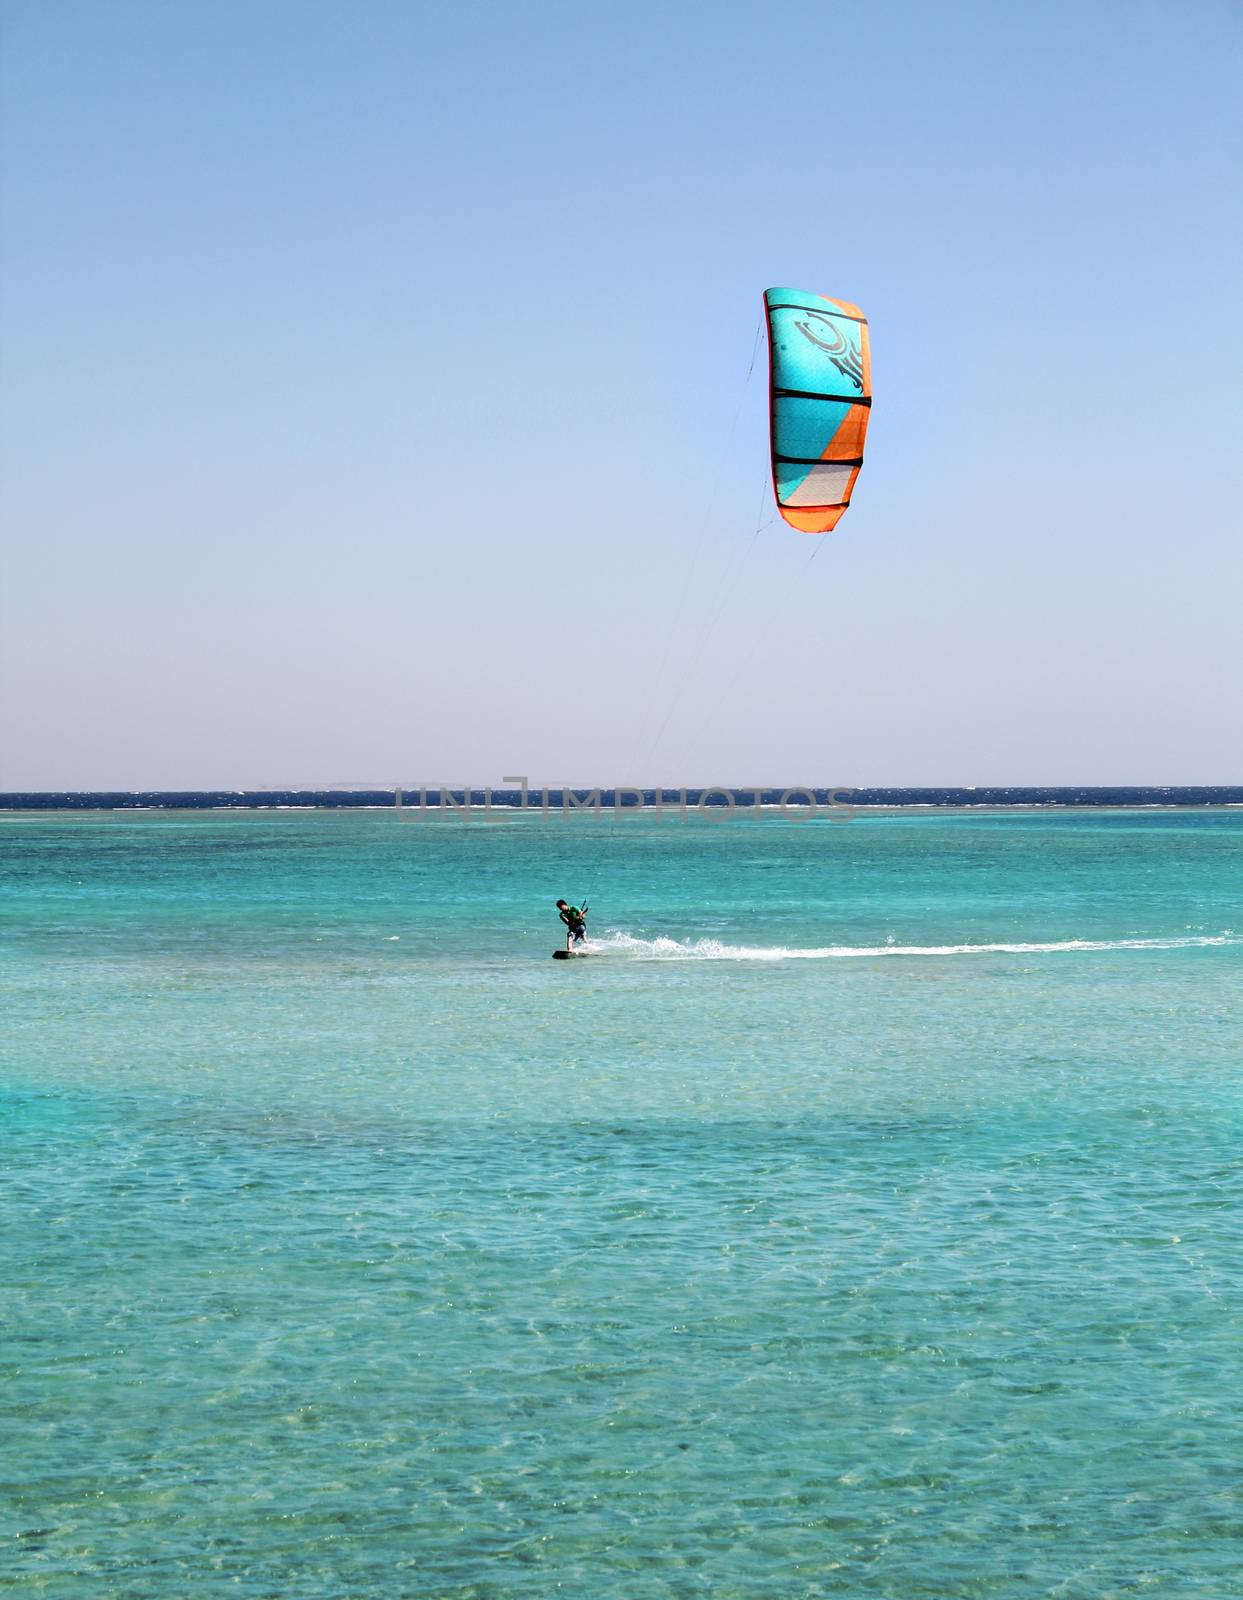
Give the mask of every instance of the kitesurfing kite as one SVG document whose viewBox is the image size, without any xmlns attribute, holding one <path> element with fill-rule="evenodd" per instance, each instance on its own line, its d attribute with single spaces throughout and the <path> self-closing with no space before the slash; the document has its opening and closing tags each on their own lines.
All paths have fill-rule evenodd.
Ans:
<svg viewBox="0 0 1243 1600">
<path fill-rule="evenodd" d="M 809 534 L 832 531 L 848 506 L 862 462 L 871 404 L 870 350 L 867 320 L 856 305 L 816 294 L 777 287 L 765 293 L 770 362 L 770 433 L 774 492 L 780 514 L 788 524 Z"/>
</svg>

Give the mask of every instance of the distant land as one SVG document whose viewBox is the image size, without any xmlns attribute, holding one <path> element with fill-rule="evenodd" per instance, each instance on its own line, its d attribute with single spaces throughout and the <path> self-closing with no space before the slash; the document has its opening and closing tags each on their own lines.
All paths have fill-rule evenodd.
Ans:
<svg viewBox="0 0 1243 1600">
<path fill-rule="evenodd" d="M 666 787 L 659 792 L 665 809 L 753 808 L 787 803 L 792 813 L 809 810 L 811 796 L 818 806 L 837 808 L 966 807 L 1095 807 L 1122 808 L 1243 806 L 1243 785 L 1199 786 L 906 787 L 812 788 L 794 785 L 787 788 Z M 392 807 L 398 802 L 395 789 L 296 788 L 246 790 L 130 791 L 44 791 L 0 793 L 0 811 L 63 811 L 161 809 L 335 809 Z M 597 791 L 587 788 L 511 789 L 413 787 L 400 791 L 406 809 L 524 808 L 589 812 Z M 601 809 L 655 807 L 657 789 L 601 788 L 598 792 Z"/>
</svg>

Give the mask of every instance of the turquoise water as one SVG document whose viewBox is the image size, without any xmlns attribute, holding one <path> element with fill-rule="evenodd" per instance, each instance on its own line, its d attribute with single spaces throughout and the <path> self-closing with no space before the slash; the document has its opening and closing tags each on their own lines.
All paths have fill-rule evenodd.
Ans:
<svg viewBox="0 0 1243 1600">
<path fill-rule="evenodd" d="M 547 1597 L 1073 1597 L 1241 1595 L 1243 1326 L 1243 812 L 877 813 L 850 822 L 544 823 L 534 818 L 409 823 L 379 812 L 25 814 L 4 819 L 4 1054 L 0 1583 L 45 1596 Z M 593 959 L 554 963 L 557 895 L 592 898 Z"/>
</svg>

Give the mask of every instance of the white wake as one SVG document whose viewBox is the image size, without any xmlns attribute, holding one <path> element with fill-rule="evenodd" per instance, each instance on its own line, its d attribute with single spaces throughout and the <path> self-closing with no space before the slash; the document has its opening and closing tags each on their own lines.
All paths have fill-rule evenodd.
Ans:
<svg viewBox="0 0 1243 1600">
<path fill-rule="evenodd" d="M 1107 940 L 1077 939 L 1047 942 L 1000 942 L 935 945 L 831 945 L 811 948 L 733 945 L 709 938 L 682 942 L 665 936 L 647 940 L 618 930 L 590 940 L 587 951 L 594 955 L 616 955 L 642 960 L 675 960 L 771 962 L 793 960 L 869 959 L 887 957 L 940 957 L 995 954 L 1034 954 L 1128 950 L 1168 950 L 1243 944 L 1243 939 L 1228 931 L 1219 934 Z"/>
</svg>

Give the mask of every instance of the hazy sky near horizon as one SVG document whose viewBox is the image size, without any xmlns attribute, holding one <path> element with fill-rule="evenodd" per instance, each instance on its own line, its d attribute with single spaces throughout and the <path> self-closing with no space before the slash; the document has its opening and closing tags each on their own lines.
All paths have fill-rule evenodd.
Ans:
<svg viewBox="0 0 1243 1600">
<path fill-rule="evenodd" d="M 371 782 L 808 782 L 847 784 L 1240 782 L 1243 679 L 1243 316 L 1240 312 L 1243 9 L 1227 0 L 1150 3 L 629 4 L 149 3 L 7 0 L 3 8 L 3 550 L 0 673 L 6 726 L 0 788 L 158 788 Z M 747 381 L 765 286 L 807 287 L 860 302 L 872 321 L 875 406 L 865 469 L 840 530 L 818 542 L 770 520 L 763 351 Z"/>
</svg>

